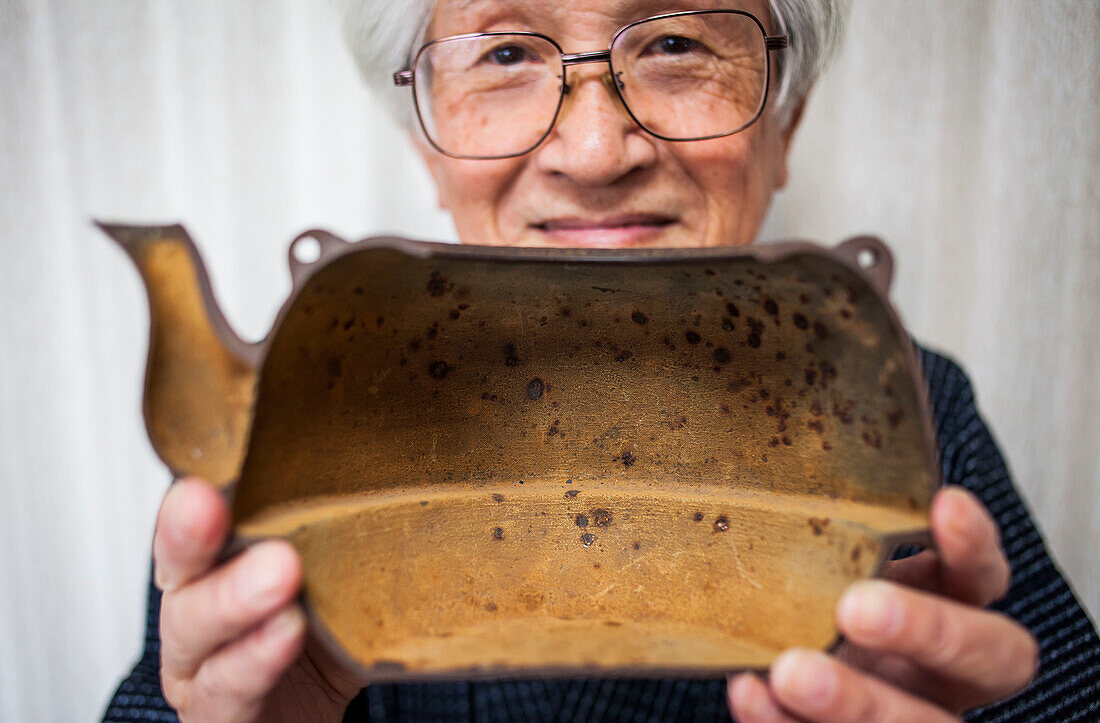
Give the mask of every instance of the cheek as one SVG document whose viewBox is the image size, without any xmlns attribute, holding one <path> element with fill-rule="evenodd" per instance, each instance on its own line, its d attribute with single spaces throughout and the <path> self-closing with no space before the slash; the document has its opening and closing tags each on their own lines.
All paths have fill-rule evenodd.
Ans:
<svg viewBox="0 0 1100 723">
<path fill-rule="evenodd" d="M 765 214 L 777 183 L 776 149 L 770 134 L 747 131 L 729 137 L 685 145 L 679 153 L 681 163 L 691 176 L 702 197 L 701 201 L 705 206 L 705 245 L 731 244 L 742 245 L 753 241 Z"/>
</svg>

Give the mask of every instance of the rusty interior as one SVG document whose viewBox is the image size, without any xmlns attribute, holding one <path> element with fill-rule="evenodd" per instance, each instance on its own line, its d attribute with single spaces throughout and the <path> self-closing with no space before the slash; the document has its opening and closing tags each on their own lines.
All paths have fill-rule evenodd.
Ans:
<svg viewBox="0 0 1100 723">
<path fill-rule="evenodd" d="M 930 416 L 913 349 L 885 297 L 886 248 L 864 239 L 830 250 L 796 242 L 741 249 L 631 252 L 478 248 L 383 239 L 348 244 L 321 234 L 322 258 L 311 265 L 292 261 L 295 287 L 269 338 L 256 347 L 255 389 L 236 390 L 229 408 L 255 396 L 247 421 L 228 436 L 248 439 L 231 494 L 237 545 L 273 536 L 288 539 L 303 554 L 306 603 L 318 634 L 375 680 L 551 675 L 698 675 L 766 665 L 787 646 L 829 647 L 835 642 L 834 605 L 848 584 L 874 575 L 897 542 L 926 539 L 929 502 L 939 479 Z M 178 395 L 225 376 L 191 371 L 166 377 Z M 865 246 L 877 254 L 880 273 L 859 271 L 854 254 Z M 214 307 L 200 262 L 193 273 L 208 308 Z M 150 381 L 160 357 L 150 354 Z"/>
</svg>

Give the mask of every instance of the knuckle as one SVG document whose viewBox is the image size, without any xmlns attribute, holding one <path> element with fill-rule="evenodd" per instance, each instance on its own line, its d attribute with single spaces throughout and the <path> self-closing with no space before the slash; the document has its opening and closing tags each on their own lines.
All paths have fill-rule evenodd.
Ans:
<svg viewBox="0 0 1100 723">
<path fill-rule="evenodd" d="M 186 682 L 175 676 L 166 673 L 162 664 L 160 675 L 162 691 L 166 702 L 174 709 L 178 711 L 185 711 L 188 707 L 188 686 Z"/>
<path fill-rule="evenodd" d="M 926 632 L 924 658 L 927 663 L 934 668 L 945 668 L 958 659 L 961 652 L 962 637 L 951 623 L 949 616 L 939 609 L 932 609 L 929 613 Z"/>
</svg>

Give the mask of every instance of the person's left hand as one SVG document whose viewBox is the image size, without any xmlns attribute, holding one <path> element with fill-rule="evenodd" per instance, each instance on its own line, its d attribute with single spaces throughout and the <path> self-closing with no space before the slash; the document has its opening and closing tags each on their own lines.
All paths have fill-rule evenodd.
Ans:
<svg viewBox="0 0 1100 723">
<path fill-rule="evenodd" d="M 938 491 L 931 508 L 931 529 L 937 548 L 888 564 L 881 580 L 864 581 L 849 587 L 837 605 L 837 624 L 846 641 L 833 658 L 814 650 L 786 650 L 772 665 L 767 682 L 748 672 L 729 679 L 728 700 L 731 713 L 741 723 L 764 721 L 954 721 L 964 711 L 1000 700 L 1025 687 L 1037 669 L 1038 645 L 1027 630 L 1008 617 L 982 608 L 1006 594 L 1011 574 L 995 522 L 974 495 L 956 486 Z"/>
</svg>

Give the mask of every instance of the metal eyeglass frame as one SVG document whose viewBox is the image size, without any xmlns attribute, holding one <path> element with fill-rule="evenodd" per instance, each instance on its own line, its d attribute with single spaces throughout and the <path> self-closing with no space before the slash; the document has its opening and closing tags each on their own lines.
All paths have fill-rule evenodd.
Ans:
<svg viewBox="0 0 1100 723">
<path fill-rule="evenodd" d="M 631 28 L 644 23 L 669 18 L 696 15 L 732 14 L 747 17 L 757 26 L 764 41 L 766 53 L 787 48 L 790 42 L 790 35 L 768 35 L 760 20 L 748 12 L 737 10 L 690 10 L 662 14 L 634 21 L 622 27 L 612 36 L 607 49 L 577 53 L 565 53 L 553 39 L 543 34 L 530 31 L 501 31 L 465 34 L 436 39 L 425 44 L 417 51 L 410 68 L 394 73 L 393 80 L 396 87 L 414 87 L 413 100 L 419 122 L 426 138 L 433 148 L 444 155 L 461 160 L 496 160 L 522 156 L 537 148 L 551 133 L 557 122 L 564 99 L 571 89 L 567 81 L 566 68 L 572 65 L 604 62 L 608 64 L 616 94 L 629 115 L 642 130 L 660 140 L 679 142 L 706 140 L 733 135 L 752 125 L 760 116 L 766 104 L 770 85 L 771 62 L 765 62 L 765 77 L 764 90 L 757 110 L 749 120 L 734 130 L 713 135 L 688 138 L 676 138 L 664 136 L 653 131 L 640 122 L 622 94 L 622 83 L 612 63 L 611 52 L 620 36 Z M 474 156 L 451 153 L 440 147 L 432 137 L 423 118 L 415 87 L 415 70 L 422 54 L 435 45 L 452 40 L 494 36 L 523 36 L 539 38 L 548 42 L 558 51 L 562 65 L 561 86 L 558 103 L 551 121 L 543 135 L 533 144 L 521 152 L 495 156 Z"/>
</svg>

